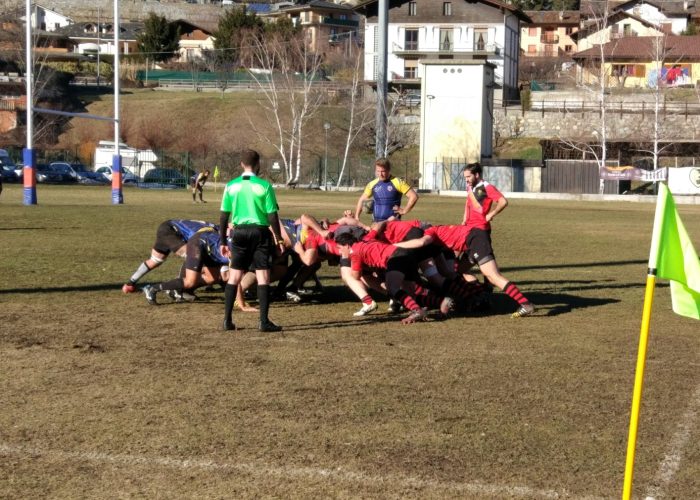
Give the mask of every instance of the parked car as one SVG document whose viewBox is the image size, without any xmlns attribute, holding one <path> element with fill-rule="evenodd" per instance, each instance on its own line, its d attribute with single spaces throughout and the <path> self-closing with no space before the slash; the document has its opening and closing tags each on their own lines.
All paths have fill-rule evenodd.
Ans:
<svg viewBox="0 0 700 500">
<path fill-rule="evenodd" d="M 15 171 L 14 166 L 6 165 L 2 165 L 2 168 L 0 172 L 0 177 L 2 178 L 2 182 L 7 183 L 15 183 L 20 182 L 20 178 Z"/>
<path fill-rule="evenodd" d="M 143 181 L 145 183 L 154 183 L 168 185 L 174 185 L 178 187 L 186 187 L 188 184 L 188 179 L 177 170 L 169 168 L 155 168 L 146 172 Z"/>
<path fill-rule="evenodd" d="M 110 179 L 109 179 L 102 173 L 95 172 L 88 169 L 85 165 L 81 164 L 70 164 L 71 168 L 75 171 L 78 177 L 78 182 L 82 184 L 106 184 L 110 183 Z"/>
<path fill-rule="evenodd" d="M 405 106 L 413 107 L 416 106 L 420 106 L 421 102 L 421 96 L 419 92 L 407 92 L 401 95 L 399 99 L 399 103 Z"/>
<path fill-rule="evenodd" d="M 122 179 L 122 184 L 131 183 L 136 183 L 139 181 L 138 177 L 133 174 L 127 170 L 123 167 L 121 167 Z M 111 182 L 112 178 L 112 168 L 110 167 L 104 166 L 97 169 L 96 172 L 103 175 Z"/>
<path fill-rule="evenodd" d="M 62 175 L 59 173 L 49 168 L 49 166 L 45 164 L 38 164 L 35 168 L 35 173 L 37 182 L 42 183 L 58 183 L 62 181 Z"/>
<path fill-rule="evenodd" d="M 53 162 L 48 165 L 49 170 L 60 175 L 60 182 L 69 183 L 73 183 L 78 182 L 78 177 L 77 172 L 73 169 L 69 163 L 63 162 Z"/>
</svg>

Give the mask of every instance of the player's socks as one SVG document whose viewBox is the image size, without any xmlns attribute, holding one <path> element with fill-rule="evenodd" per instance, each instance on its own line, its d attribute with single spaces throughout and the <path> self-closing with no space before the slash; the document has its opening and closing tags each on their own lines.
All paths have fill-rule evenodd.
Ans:
<svg viewBox="0 0 700 500">
<path fill-rule="evenodd" d="M 369 294 L 367 294 L 361 299 L 363 304 L 370 305 L 374 302 L 372 298 Z"/>
<path fill-rule="evenodd" d="M 130 283 L 135 284 L 137 281 L 151 270 L 147 265 L 145 262 L 142 262 L 136 271 L 131 277 L 129 280 Z"/>
<path fill-rule="evenodd" d="M 420 285 L 416 284 L 414 290 L 415 299 L 418 304 L 423 307 L 427 307 L 430 309 L 435 309 L 439 308 L 443 298 L 432 293 L 426 288 L 425 288 Z"/>
<path fill-rule="evenodd" d="M 260 285 L 260 283 L 257 287 L 257 295 L 259 306 L 260 322 L 264 324 L 269 322 L 268 314 L 269 312 L 269 285 Z"/>
<path fill-rule="evenodd" d="M 224 319 L 224 323 L 233 324 L 232 315 L 233 307 L 236 296 L 237 289 L 237 285 L 233 285 L 227 283 L 225 287 L 225 302 Z"/>
<path fill-rule="evenodd" d="M 184 282 L 182 278 L 177 278 L 166 282 L 163 282 L 158 285 L 153 286 L 158 290 L 174 290 L 181 294 L 182 294 L 184 287 Z"/>
<path fill-rule="evenodd" d="M 529 301 L 520 291 L 516 285 L 511 282 L 507 282 L 502 291 L 506 294 L 519 304 L 529 303 Z"/>
<path fill-rule="evenodd" d="M 417 311 L 421 310 L 421 309 L 417 302 L 407 293 L 403 290 L 399 290 L 394 296 L 394 300 L 400 303 L 408 310 L 413 311 Z"/>
</svg>

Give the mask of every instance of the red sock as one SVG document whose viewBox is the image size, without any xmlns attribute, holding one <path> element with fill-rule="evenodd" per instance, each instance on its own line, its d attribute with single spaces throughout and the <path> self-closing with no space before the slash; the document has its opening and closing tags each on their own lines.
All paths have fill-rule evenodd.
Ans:
<svg viewBox="0 0 700 500">
<path fill-rule="evenodd" d="M 371 305 L 373 301 L 372 297 L 368 294 L 361 299 L 363 304 L 370 305 Z"/>
<path fill-rule="evenodd" d="M 511 282 L 507 282 L 503 289 L 506 294 L 519 304 L 529 303 L 529 301 L 520 291 L 516 285 Z"/>
<path fill-rule="evenodd" d="M 395 295 L 394 300 L 399 302 L 408 310 L 415 311 L 420 310 L 420 307 L 414 299 L 407 293 L 403 290 L 399 290 Z"/>
</svg>

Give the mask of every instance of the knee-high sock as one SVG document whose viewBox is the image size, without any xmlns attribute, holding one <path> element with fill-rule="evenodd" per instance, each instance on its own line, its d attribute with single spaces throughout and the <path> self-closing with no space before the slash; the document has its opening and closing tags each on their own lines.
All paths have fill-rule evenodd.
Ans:
<svg viewBox="0 0 700 500">
<path fill-rule="evenodd" d="M 145 261 L 140 264 L 140 265 L 136 271 L 131 277 L 129 280 L 130 284 L 135 284 L 138 280 L 146 274 L 152 270 L 148 267 Z"/>
<path fill-rule="evenodd" d="M 427 307 L 431 309 L 439 308 L 443 298 L 433 293 L 428 289 L 416 284 L 414 291 L 416 301 L 420 306 Z"/>
<path fill-rule="evenodd" d="M 184 286 L 184 282 L 182 278 L 177 278 L 172 280 L 165 282 L 160 283 L 157 287 L 158 290 L 174 290 L 180 293 L 182 293 Z"/>
<path fill-rule="evenodd" d="M 259 305 L 260 319 L 261 323 L 265 323 L 269 321 L 268 315 L 269 311 L 269 285 L 260 285 L 260 283 L 257 287 L 257 296 Z"/>
<path fill-rule="evenodd" d="M 529 303 L 529 301 L 520 291 L 516 285 L 511 282 L 507 282 L 503 289 L 504 294 L 505 293 L 515 301 L 519 304 Z"/>
<path fill-rule="evenodd" d="M 225 302 L 224 319 L 232 323 L 232 315 L 234 303 L 236 296 L 237 289 L 237 285 L 233 285 L 227 283 L 225 287 Z"/>
<path fill-rule="evenodd" d="M 407 310 L 415 311 L 420 310 L 420 306 L 418 304 L 408 293 L 403 290 L 400 290 L 394 295 L 393 300 L 397 301 L 403 305 Z"/>
</svg>

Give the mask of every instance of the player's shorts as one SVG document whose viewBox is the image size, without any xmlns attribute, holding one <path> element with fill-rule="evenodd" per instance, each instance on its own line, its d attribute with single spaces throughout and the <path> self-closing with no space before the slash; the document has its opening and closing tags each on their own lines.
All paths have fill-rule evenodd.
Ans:
<svg viewBox="0 0 700 500">
<path fill-rule="evenodd" d="M 407 233 L 402 240 L 403 241 L 407 241 L 422 238 L 424 235 L 424 231 L 422 228 L 416 227 L 412 227 Z"/>
<path fill-rule="evenodd" d="M 247 270 L 250 268 L 257 270 L 267 270 L 271 268 L 273 249 L 273 237 L 268 226 L 248 225 L 239 225 L 234 227 L 231 236 L 231 241 L 229 245 L 232 257 L 231 262 L 231 268 L 238 270 Z"/>
<path fill-rule="evenodd" d="M 156 240 L 152 248 L 161 254 L 168 255 L 176 252 L 186 243 L 176 228 L 166 221 L 166 222 L 161 223 L 157 230 Z"/>
<path fill-rule="evenodd" d="M 203 267 L 219 268 L 222 264 L 212 258 L 207 248 L 207 243 L 201 240 L 198 232 L 188 241 L 186 257 L 184 265 L 185 269 L 194 271 L 200 273 Z"/>
<path fill-rule="evenodd" d="M 416 251 L 412 250 L 400 248 L 394 252 L 387 262 L 386 267 L 386 273 L 394 271 L 402 273 L 405 279 L 412 280 L 416 279 L 418 276 L 418 263 Z"/>
<path fill-rule="evenodd" d="M 467 254 L 469 261 L 472 265 L 476 264 L 481 265 L 495 259 L 491 242 L 491 234 L 490 230 L 476 229 L 472 229 L 467 236 Z"/>
</svg>

